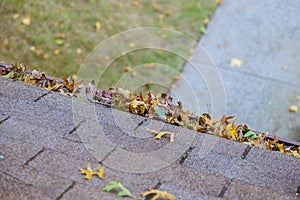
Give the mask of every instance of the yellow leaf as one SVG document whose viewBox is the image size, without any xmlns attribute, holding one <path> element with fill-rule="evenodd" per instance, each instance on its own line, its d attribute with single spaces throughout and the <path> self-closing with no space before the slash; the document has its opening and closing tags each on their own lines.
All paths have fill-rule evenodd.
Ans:
<svg viewBox="0 0 300 200">
<path fill-rule="evenodd" d="M 296 98 L 297 101 L 300 101 L 300 96 L 299 94 Z"/>
<path fill-rule="evenodd" d="M 27 17 L 22 19 L 21 23 L 28 26 L 29 25 L 31 24 L 31 16 L 27 16 Z"/>
<path fill-rule="evenodd" d="M 244 61 L 236 58 L 232 58 L 230 62 L 230 66 L 233 67 L 239 67 L 243 65 L 244 63 Z"/>
<path fill-rule="evenodd" d="M 78 55 L 82 53 L 82 49 L 81 48 L 77 48 L 76 51 L 76 52 Z"/>
<path fill-rule="evenodd" d="M 13 15 L 13 19 L 17 19 L 19 16 L 19 14 L 17 13 Z"/>
<path fill-rule="evenodd" d="M 234 123 L 233 122 L 231 126 L 230 124 L 226 126 L 226 129 L 229 130 L 231 136 L 233 136 L 237 138 L 239 135 L 236 130 L 236 127 Z"/>
<path fill-rule="evenodd" d="M 160 20 L 164 19 L 165 15 L 163 14 L 159 14 L 158 13 L 157 18 Z"/>
<path fill-rule="evenodd" d="M 81 174 L 85 174 L 85 176 L 86 174 L 85 179 L 89 180 L 91 179 L 93 175 L 97 175 L 100 179 L 103 179 L 104 171 L 104 169 L 100 166 L 98 166 L 98 172 L 93 171 L 93 170 L 90 165 L 89 163 L 87 166 L 87 169 L 86 170 L 82 169 L 80 169 L 80 172 Z"/>
<path fill-rule="evenodd" d="M 29 50 L 34 52 L 36 49 L 36 47 L 34 46 L 30 46 Z"/>
<path fill-rule="evenodd" d="M 216 0 L 216 4 L 219 5 L 222 3 L 222 0 Z"/>
<path fill-rule="evenodd" d="M 175 200 L 175 197 L 171 194 L 165 191 L 155 190 L 157 189 L 152 189 L 146 192 L 143 192 L 140 194 L 144 197 L 152 196 L 151 199 L 152 200 L 156 200 L 160 199 L 167 200 Z"/>
<path fill-rule="evenodd" d="M 296 151 L 291 151 L 294 157 L 299 158 L 300 158 L 300 154 Z"/>
<path fill-rule="evenodd" d="M 133 43 L 129 43 L 129 47 L 132 48 L 134 48 L 136 46 L 135 43 L 131 42 Z"/>
<path fill-rule="evenodd" d="M 107 61 L 109 61 L 110 60 L 110 56 L 108 55 L 103 58 Z"/>
<path fill-rule="evenodd" d="M 210 21 L 208 18 L 205 18 L 203 21 L 204 26 L 205 25 L 208 25 Z"/>
<path fill-rule="evenodd" d="M 60 50 L 59 49 L 55 49 L 54 52 L 55 55 L 59 55 L 60 54 Z"/>
<path fill-rule="evenodd" d="M 298 112 L 298 107 L 295 105 L 290 106 L 288 109 L 290 112 Z"/>
<path fill-rule="evenodd" d="M 170 142 L 173 142 L 176 135 L 176 134 L 172 132 L 168 132 L 166 131 L 164 132 L 160 132 L 153 138 L 155 139 L 159 139 L 160 140 L 163 136 L 168 135 L 170 135 Z"/>
<path fill-rule="evenodd" d="M 168 16 L 172 14 L 173 12 L 170 10 L 165 10 L 164 13 L 165 16 Z"/>
<path fill-rule="evenodd" d="M 137 1 L 134 1 L 133 0 L 132 5 L 137 7 L 138 6 L 141 4 Z"/>
<path fill-rule="evenodd" d="M 136 100 L 135 98 L 133 101 L 132 101 L 128 104 L 129 112 L 136 114 L 146 114 L 144 113 L 148 110 L 147 109 L 145 102 Z"/>
<path fill-rule="evenodd" d="M 101 29 L 101 24 L 98 20 L 95 24 L 95 28 L 97 32 Z"/>
<path fill-rule="evenodd" d="M 44 88 L 50 91 L 58 91 L 63 85 L 64 84 L 55 83 L 52 87 L 50 83 L 47 87 Z"/>
<path fill-rule="evenodd" d="M 127 67 L 124 67 L 124 71 L 127 72 L 131 71 L 133 69 L 129 66 L 125 66 Z"/>
<path fill-rule="evenodd" d="M 281 144 L 277 143 L 277 147 L 279 148 L 280 152 L 284 152 L 284 144 L 283 143 Z"/>
</svg>

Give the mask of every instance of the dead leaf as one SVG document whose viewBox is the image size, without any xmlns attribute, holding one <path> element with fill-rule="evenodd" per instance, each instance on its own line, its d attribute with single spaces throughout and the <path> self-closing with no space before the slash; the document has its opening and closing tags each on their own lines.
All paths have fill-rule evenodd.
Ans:
<svg viewBox="0 0 300 200">
<path fill-rule="evenodd" d="M 60 39 L 65 39 L 66 38 L 66 34 L 64 33 L 56 33 L 55 36 L 55 38 Z"/>
<path fill-rule="evenodd" d="M 17 19 L 19 16 L 19 14 L 17 13 L 13 15 L 13 19 Z"/>
<path fill-rule="evenodd" d="M 230 62 L 230 66 L 233 67 L 241 67 L 244 63 L 244 61 L 236 58 L 232 58 Z"/>
<path fill-rule="evenodd" d="M 135 99 L 131 101 L 128 105 L 129 112 L 136 114 L 138 114 L 142 115 L 146 114 L 148 110 L 146 105 L 145 102 L 136 100 L 137 99 Z"/>
<path fill-rule="evenodd" d="M 77 48 L 76 51 L 76 52 L 78 55 L 82 53 L 82 49 L 81 48 Z"/>
<path fill-rule="evenodd" d="M 59 55 L 60 54 L 60 50 L 59 49 L 55 49 L 54 51 L 54 55 Z"/>
<path fill-rule="evenodd" d="M 156 134 L 154 138 L 155 139 L 156 139 L 160 140 L 163 136 L 170 135 L 170 142 L 173 142 L 176 135 L 176 133 L 166 131 L 160 132 L 154 131 L 156 130 L 147 129 L 150 133 L 155 134 Z"/>
<path fill-rule="evenodd" d="M 281 144 L 277 143 L 277 146 L 281 153 L 282 152 L 283 154 L 284 150 L 284 144 L 283 143 Z"/>
<path fill-rule="evenodd" d="M 298 107 L 295 105 L 293 105 L 289 107 L 288 110 L 290 112 L 296 112 L 294 113 L 298 112 Z"/>
<path fill-rule="evenodd" d="M 294 157 L 299 158 L 300 158 L 300 154 L 296 151 L 291 151 Z"/>
<path fill-rule="evenodd" d="M 110 56 L 108 55 L 103 58 L 107 61 L 109 61 L 110 60 Z"/>
<path fill-rule="evenodd" d="M 132 67 L 131 66 L 127 66 L 123 68 L 125 72 L 128 72 L 132 70 Z"/>
<path fill-rule="evenodd" d="M 157 17 L 159 20 L 163 20 L 165 16 L 164 14 L 158 14 Z"/>
<path fill-rule="evenodd" d="M 208 25 L 210 21 L 208 18 L 205 18 L 203 21 L 204 26 L 205 25 Z"/>
<path fill-rule="evenodd" d="M 86 170 L 82 169 L 80 169 L 80 173 L 83 174 L 87 175 L 85 177 L 85 179 L 89 180 L 91 179 L 93 175 L 97 175 L 100 179 L 103 179 L 104 171 L 104 170 L 99 164 L 98 168 L 98 172 L 93 171 L 93 170 L 90 165 L 90 164 L 87 165 L 87 169 Z"/>
<path fill-rule="evenodd" d="M 27 26 L 29 26 L 31 23 L 31 16 L 30 15 L 26 17 L 21 20 L 21 23 Z"/>
<path fill-rule="evenodd" d="M 167 200 L 175 200 L 175 197 L 171 194 L 165 191 L 155 190 L 157 189 L 152 189 L 146 192 L 143 192 L 140 194 L 144 197 L 152 196 L 151 199 L 152 200 L 156 200 L 160 199 Z"/>
<path fill-rule="evenodd" d="M 132 48 L 134 48 L 136 46 L 135 43 L 131 42 L 133 43 L 129 43 L 129 47 Z"/>
<path fill-rule="evenodd" d="M 165 16 L 168 16 L 172 14 L 173 12 L 170 10 L 165 10 L 164 13 Z"/>
<path fill-rule="evenodd" d="M 95 26 L 96 32 L 100 31 L 101 28 L 101 24 L 98 20 L 95 24 Z"/>
<path fill-rule="evenodd" d="M 175 133 L 171 132 L 159 132 L 155 137 L 155 139 L 159 139 L 160 141 L 161 137 L 162 137 L 166 135 L 170 135 L 170 142 L 173 142 L 176 135 Z"/>
<path fill-rule="evenodd" d="M 134 1 L 133 0 L 132 5 L 137 7 L 138 6 L 141 4 L 137 1 Z"/>
<path fill-rule="evenodd" d="M 216 0 L 216 4 L 219 5 L 222 3 L 222 0 Z"/>
</svg>

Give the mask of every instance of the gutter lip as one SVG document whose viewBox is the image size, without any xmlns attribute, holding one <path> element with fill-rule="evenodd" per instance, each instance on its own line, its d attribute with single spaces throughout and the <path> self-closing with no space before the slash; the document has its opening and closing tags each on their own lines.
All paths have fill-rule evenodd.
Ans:
<svg viewBox="0 0 300 200">
<path fill-rule="evenodd" d="M 287 145 L 292 146 L 300 147 L 300 142 L 295 141 L 276 136 L 276 139 L 281 142 L 282 142 Z M 63 82 L 63 80 L 59 78 L 55 78 L 47 75 L 45 75 L 46 79 L 51 80 L 51 81 L 55 80 L 59 82 Z M 13 68 L 14 67 L 10 64 L 8 64 L 0 62 L 0 67 L 11 68 Z M 253 132 L 257 135 L 264 132 L 262 132 L 254 130 L 250 130 Z M 274 135 L 270 134 L 269 135 L 268 133 L 267 138 L 272 139 L 274 139 Z M 33 71 L 31 70 L 26 70 L 26 73 L 30 73 Z"/>
</svg>

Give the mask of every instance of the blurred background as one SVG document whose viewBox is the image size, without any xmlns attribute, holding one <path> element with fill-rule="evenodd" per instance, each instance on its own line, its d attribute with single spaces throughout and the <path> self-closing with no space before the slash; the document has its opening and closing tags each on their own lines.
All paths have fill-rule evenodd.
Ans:
<svg viewBox="0 0 300 200">
<path fill-rule="evenodd" d="M 70 76 L 76 74 L 81 64 L 89 53 L 101 42 L 113 35 L 129 29 L 140 27 L 158 27 L 174 29 L 184 33 L 196 40 L 205 32 L 205 28 L 211 16 L 217 5 L 214 0 L 192 0 L 186 1 L 182 0 L 174 1 L 160 0 L 118 1 L 106 0 L 102 1 L 96 0 L 69 0 L 63 1 L 55 0 L 51 1 L 29 0 L 2 0 L 0 3 L 1 19 L 0 29 L 1 33 L 0 38 L 2 45 L 0 49 L 0 61 L 8 63 L 13 63 L 20 61 L 30 66 L 31 69 L 37 69 L 55 77 Z M 169 52 L 143 49 L 120 57 L 114 62 L 111 65 L 104 76 L 108 78 L 104 78 L 98 87 L 107 88 L 116 82 L 120 74 L 130 71 L 133 67 L 147 63 L 162 63 L 180 71 L 185 61 L 181 58 Z M 183 48 L 187 56 L 191 54 L 193 47 L 185 44 L 179 44 L 179 48 Z M 167 39 L 168 35 L 161 34 L 160 36 Z M 170 74 L 168 78 L 172 80 L 176 79 Z M 132 78 L 140 75 L 133 73 Z M 134 48 L 134 43 L 128 45 Z M 110 59 L 108 54 L 107 59 Z"/>
</svg>

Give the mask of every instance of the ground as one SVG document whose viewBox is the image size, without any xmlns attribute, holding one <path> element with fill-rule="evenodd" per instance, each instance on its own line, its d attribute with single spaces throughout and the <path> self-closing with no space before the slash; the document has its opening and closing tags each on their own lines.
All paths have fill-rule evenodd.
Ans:
<svg viewBox="0 0 300 200">
<path fill-rule="evenodd" d="M 1 14 L 0 18 L 2 22 L 0 26 L 1 35 L 0 40 L 3 44 L 0 50 L 0 60 L 9 63 L 14 63 L 18 61 L 24 62 L 31 66 L 54 76 L 60 77 L 64 75 L 69 76 L 76 74 L 81 64 L 90 51 L 101 42 L 113 35 L 129 29 L 141 27 L 159 27 L 173 29 L 184 33 L 197 40 L 203 32 L 204 23 L 203 20 L 208 20 L 216 7 L 216 2 L 213 0 L 167 1 L 161 0 L 149 1 L 145 0 L 137 1 L 82 1 L 78 0 L 72 1 L 57 1 L 45 2 L 43 1 L 5 0 L 0 3 Z M 135 66 L 146 63 L 162 63 L 180 71 L 184 62 L 181 58 L 171 53 L 152 50 L 138 50 L 126 56 L 122 56 L 114 62 L 104 76 L 107 77 L 101 83 L 101 88 L 106 88 L 112 85 L 119 78 L 119 74 Z M 179 44 L 179 48 L 183 48 L 186 56 L 190 54 L 192 47 L 186 44 Z M 173 75 L 169 75 L 169 79 L 174 80 Z M 168 37 L 166 34 L 160 37 Z"/>
</svg>

